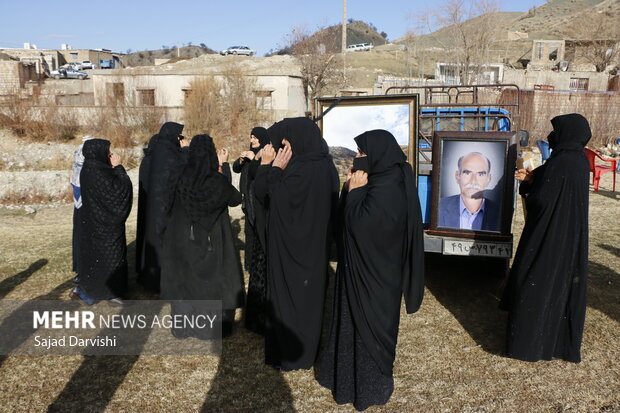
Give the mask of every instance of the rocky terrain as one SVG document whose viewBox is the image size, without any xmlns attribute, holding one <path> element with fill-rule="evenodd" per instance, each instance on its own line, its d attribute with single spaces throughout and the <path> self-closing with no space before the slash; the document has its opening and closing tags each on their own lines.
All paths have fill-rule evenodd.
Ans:
<svg viewBox="0 0 620 413">
<path fill-rule="evenodd" d="M 71 194 L 69 182 L 73 159 L 73 152 L 81 140 L 69 143 L 49 142 L 32 142 L 14 136 L 5 130 L 0 132 L 0 204 L 9 205 L 19 205 L 67 202 L 71 200 Z M 118 150 L 128 168 L 128 172 L 137 191 L 137 165 L 141 155 L 141 148 Z"/>
<path fill-rule="evenodd" d="M 43 208 L 54 208 L 71 203 L 72 197 L 70 178 L 74 151 L 82 139 L 77 139 L 69 143 L 49 142 L 30 142 L 14 136 L 8 131 L 0 129 L 0 216 L 8 214 L 33 214 Z M 134 187 L 134 203 L 138 199 L 138 167 L 143 154 L 141 146 L 132 148 L 117 150 L 121 158 Z M 230 214 L 233 219 L 241 217 L 242 213 L 240 207 L 230 208 Z M 239 174 L 233 174 L 233 183 L 238 186 Z"/>
</svg>

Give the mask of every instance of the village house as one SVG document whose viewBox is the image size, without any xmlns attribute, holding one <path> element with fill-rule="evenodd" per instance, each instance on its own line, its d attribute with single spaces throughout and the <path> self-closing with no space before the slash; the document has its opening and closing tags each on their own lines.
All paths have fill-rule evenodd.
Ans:
<svg viewBox="0 0 620 413">
<path fill-rule="evenodd" d="M 42 78 L 45 73 L 54 70 L 63 65 L 70 63 L 80 63 L 87 60 L 93 62 L 98 68 L 100 60 L 114 60 L 117 66 L 122 63 L 122 54 L 114 53 L 107 49 L 71 49 L 69 45 L 62 45 L 61 50 L 51 49 L 38 49 L 35 44 L 25 43 L 23 48 L 10 48 L 0 49 L 0 52 L 20 61 L 34 63 L 36 72 Z"/>
<path fill-rule="evenodd" d="M 299 67 L 291 56 L 282 56 L 274 58 L 244 58 L 236 56 L 226 57 L 207 55 L 198 58 L 155 66 L 130 68 L 121 70 L 100 71 L 92 74 L 95 106 L 103 106 L 121 103 L 128 106 L 143 107 L 181 108 L 184 104 L 185 98 L 191 94 L 191 83 L 195 78 L 210 77 L 219 82 L 224 82 L 231 69 L 238 69 L 252 85 L 257 108 L 271 111 L 274 120 L 295 116 L 302 116 L 307 110 L 304 88 Z"/>
</svg>

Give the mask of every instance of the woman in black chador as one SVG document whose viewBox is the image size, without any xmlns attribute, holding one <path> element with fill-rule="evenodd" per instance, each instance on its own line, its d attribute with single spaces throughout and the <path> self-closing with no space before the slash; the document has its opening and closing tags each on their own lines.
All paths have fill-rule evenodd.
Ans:
<svg viewBox="0 0 620 413">
<path fill-rule="evenodd" d="M 260 161 L 260 150 L 270 142 L 265 128 L 255 126 L 250 133 L 250 150 L 242 153 L 240 158 L 233 165 L 233 172 L 241 173 L 240 182 L 240 190 L 243 196 L 242 207 L 245 214 L 245 267 L 250 273 L 245 315 L 245 326 L 250 330 L 259 334 L 264 334 L 265 322 L 266 276 L 266 258 L 264 250 L 265 236 L 265 222 L 266 218 L 265 207 L 255 196 L 253 183 Z"/>
<path fill-rule="evenodd" d="M 84 162 L 80 175 L 82 205 L 80 213 L 81 225 L 81 236 L 79 289 L 92 300 L 115 300 L 110 303 L 123 304 L 118 299 L 124 294 L 127 284 L 127 269 L 125 223 L 132 206 L 132 183 L 120 161 L 120 156 L 110 153 L 110 142 L 102 139 L 92 139 L 85 142 L 82 150 Z"/>
<path fill-rule="evenodd" d="M 392 372 L 399 326 L 401 299 L 404 295 L 407 313 L 414 313 L 420 308 L 424 291 L 424 256 L 421 212 L 413 172 L 402 150 L 391 133 L 384 130 L 372 130 L 354 138 L 360 151 L 354 162 L 354 171 L 342 190 L 338 216 L 339 234 L 339 258 L 334 297 L 334 309 L 330 337 L 321 361 L 318 379 L 320 384 L 330 389 L 337 404 L 353 403 L 356 409 L 363 410 L 373 405 L 382 405 L 388 401 L 394 389 Z"/>
<path fill-rule="evenodd" d="M 580 362 L 580 350 L 585 316 L 588 267 L 588 240 L 589 164 L 582 150 L 592 135 L 586 119 L 577 113 L 555 117 L 551 122 L 554 129 L 548 138 L 552 154 L 545 164 L 532 171 L 518 170 L 514 176 L 521 181 L 520 193 L 526 197 L 527 217 L 503 298 L 501 307 L 509 311 L 507 337 L 507 356 L 526 361 L 549 360 L 559 358 L 573 362 Z"/>
<path fill-rule="evenodd" d="M 267 235 L 266 244 L 268 261 L 265 348 L 266 363 L 282 370 L 307 369 L 314 365 L 320 337 L 327 270 L 331 212 L 337 201 L 338 185 L 338 176 L 327 146 L 316 124 L 308 118 L 289 118 L 275 124 L 268 131 L 271 142 L 277 147 L 284 145 L 276 155 L 271 145 L 264 147 L 261 156 L 261 163 L 254 184 L 257 196 L 263 202 L 268 201 Z"/>
<path fill-rule="evenodd" d="M 234 246 L 233 235 L 227 207 L 239 205 L 241 201 L 241 194 L 232 186 L 230 166 L 227 162 L 228 152 L 224 149 L 217 154 L 211 137 L 207 135 L 197 135 L 192 139 L 189 149 L 189 160 L 177 185 L 168 225 L 164 235 L 162 262 L 161 297 L 170 300 L 221 300 L 223 312 L 223 336 L 231 333 L 235 309 L 244 306 L 244 288 L 240 262 Z M 177 337 L 195 336 L 201 338 L 211 338 L 207 330 L 172 330 Z M 193 310 L 186 308 L 182 309 L 173 307 L 173 313 L 186 313 Z M 221 173 L 217 170 L 221 163 Z"/>
<path fill-rule="evenodd" d="M 161 128 L 160 132 L 151 139 L 140 168 L 140 187 L 139 210 L 137 233 L 137 241 L 141 244 L 136 246 L 136 251 L 140 253 L 137 264 L 138 282 L 148 289 L 154 291 L 159 291 L 160 283 L 160 265 L 163 235 L 166 227 L 169 210 L 165 208 L 170 205 L 176 183 L 187 161 L 187 143 L 181 136 L 183 125 L 172 122 L 166 122 Z"/>
<path fill-rule="evenodd" d="M 257 168 L 260 164 L 260 160 L 256 157 L 258 153 L 269 141 L 266 128 L 261 127 L 256 127 L 251 130 L 250 137 L 250 146 L 249 150 L 242 152 L 239 158 L 232 165 L 233 172 L 241 174 L 239 184 L 239 188 L 242 195 L 242 209 L 245 215 L 245 224 L 244 228 L 245 238 L 245 251 L 244 266 L 246 270 L 250 269 L 253 246 L 253 242 L 256 236 L 251 220 L 254 214 L 253 203 L 249 198 L 250 187 L 255 177 Z"/>
</svg>

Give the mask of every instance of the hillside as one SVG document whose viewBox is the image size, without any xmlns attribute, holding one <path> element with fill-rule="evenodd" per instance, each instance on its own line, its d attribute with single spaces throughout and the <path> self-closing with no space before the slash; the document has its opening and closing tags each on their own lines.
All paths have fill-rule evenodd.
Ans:
<svg viewBox="0 0 620 413">
<path fill-rule="evenodd" d="M 438 30 L 431 33 L 415 37 L 416 47 L 424 49 L 451 47 L 454 45 L 454 40 L 456 36 L 456 27 L 450 26 Z M 498 39 L 507 39 L 507 29 L 503 29 L 510 25 L 524 13 L 520 12 L 497 12 L 493 14 L 493 20 L 496 27 L 497 27 Z M 462 24 L 466 29 L 477 26 L 480 16 L 466 21 Z M 405 36 L 394 41 L 399 44 L 405 44 L 411 41 L 410 37 Z"/>
<path fill-rule="evenodd" d="M 500 43 L 509 48 L 506 43 L 520 42 L 508 39 L 509 33 L 519 32 L 527 37 L 530 41 L 534 39 L 559 39 L 578 38 L 582 37 L 590 30 L 593 36 L 600 38 L 620 38 L 620 0 L 549 0 L 544 4 L 525 13 L 519 12 L 495 12 L 493 17 L 497 31 L 496 43 Z M 417 48 L 427 49 L 449 47 L 454 46 L 455 27 L 449 26 L 428 34 L 417 36 L 413 40 L 407 36 L 397 39 L 394 43 L 403 44 L 414 41 Z M 480 17 L 468 20 L 464 23 L 464 27 L 474 27 Z"/>
<path fill-rule="evenodd" d="M 192 58 L 198 57 L 207 54 L 217 53 L 208 47 L 196 46 L 186 46 L 179 48 L 171 48 L 136 52 L 126 55 L 123 59 L 125 65 L 133 67 L 138 66 L 150 66 L 154 65 L 155 59 Z"/>
<path fill-rule="evenodd" d="M 303 48 L 303 43 L 307 43 L 314 44 L 319 43 L 324 45 L 327 53 L 337 53 L 341 51 L 342 41 L 342 27 L 340 23 L 320 30 L 314 33 L 302 42 L 290 45 L 277 51 L 275 54 L 290 54 L 293 48 L 300 46 Z M 386 44 L 387 34 L 383 32 L 385 39 L 378 31 L 378 29 L 371 24 L 361 21 L 350 21 L 347 25 L 347 45 L 363 43 L 370 43 L 376 46 Z"/>
<path fill-rule="evenodd" d="M 620 25 L 617 14 L 620 4 L 619 0 L 552 0 L 536 8 L 534 8 L 513 22 L 507 29 L 514 31 L 526 32 L 530 34 L 529 38 L 555 38 L 570 37 L 576 25 L 583 24 L 586 16 L 601 11 L 611 10 L 616 12 L 615 17 L 616 26 Z"/>
</svg>

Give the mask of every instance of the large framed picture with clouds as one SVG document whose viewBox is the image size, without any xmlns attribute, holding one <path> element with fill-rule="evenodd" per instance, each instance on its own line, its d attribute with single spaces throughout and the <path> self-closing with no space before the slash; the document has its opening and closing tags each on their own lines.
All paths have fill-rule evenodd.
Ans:
<svg viewBox="0 0 620 413">
<path fill-rule="evenodd" d="M 515 133 L 511 132 L 435 132 L 433 138 L 433 163 L 431 216 L 430 231 L 444 234 L 457 233 L 460 237 L 483 238 L 494 238 L 510 236 L 510 229 L 514 204 L 514 172 L 516 164 L 517 140 Z"/>
<path fill-rule="evenodd" d="M 320 118 L 319 125 L 323 136 L 329 147 L 340 176 L 343 182 L 357 152 L 357 146 L 353 138 L 367 131 L 377 129 L 384 129 L 392 133 L 403 150 L 417 175 L 416 149 L 418 145 L 418 94 L 404 94 L 403 95 L 375 96 L 343 97 L 318 98 L 316 104 L 316 112 Z"/>
</svg>

